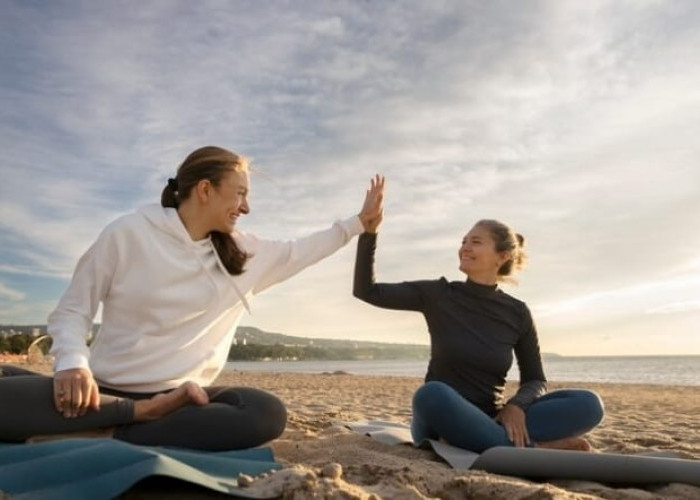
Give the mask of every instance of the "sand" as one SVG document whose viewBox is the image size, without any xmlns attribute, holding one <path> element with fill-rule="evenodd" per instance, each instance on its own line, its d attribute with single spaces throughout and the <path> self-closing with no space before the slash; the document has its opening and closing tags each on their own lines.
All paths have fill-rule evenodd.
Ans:
<svg viewBox="0 0 700 500">
<path fill-rule="evenodd" d="M 440 460 L 432 451 L 416 449 L 410 446 L 387 446 L 338 426 L 338 422 L 368 419 L 378 419 L 409 423 L 411 396 L 422 381 L 418 378 L 402 377 L 382 377 L 336 374 L 320 375 L 229 372 L 220 377 L 219 383 L 260 387 L 276 394 L 289 406 L 289 421 L 287 429 L 281 438 L 272 443 L 277 458 L 298 471 L 294 477 L 305 476 L 305 481 L 291 480 L 287 477 L 274 477 L 252 482 L 262 484 L 285 483 L 279 492 L 286 498 L 358 498 L 417 499 L 435 498 L 580 499 L 604 498 L 609 499 L 633 498 L 637 499 L 674 498 L 700 499 L 700 488 L 680 484 L 660 485 L 646 489 L 617 488 L 595 483 L 576 481 L 560 481 L 540 483 L 479 472 L 457 472 Z M 700 387 L 604 384 L 566 384 L 550 383 L 551 390 L 569 387 L 592 389 L 600 394 L 606 404 L 606 418 L 602 425 L 587 436 L 595 448 L 605 452 L 634 453 L 645 451 L 673 451 L 681 458 L 700 459 Z M 339 464 L 343 474 L 333 479 L 323 475 L 323 467 L 330 463 Z M 516 386 L 509 386 L 510 393 Z"/>
<path fill-rule="evenodd" d="M 271 443 L 277 459 L 288 467 L 266 477 L 246 478 L 251 492 L 271 492 L 287 499 L 460 499 L 464 498 L 519 499 L 700 499 L 700 488 L 681 484 L 657 485 L 643 489 L 613 487 L 592 482 L 570 481 L 535 482 L 480 472 L 465 472 L 452 469 L 431 451 L 416 449 L 410 446 L 388 446 L 348 430 L 338 423 L 345 421 L 378 419 L 409 423 L 411 396 L 421 382 L 420 378 L 326 374 L 257 373 L 229 371 L 220 376 L 215 385 L 244 385 L 268 390 L 283 399 L 289 410 L 288 426 L 281 438 Z M 644 385 L 550 383 L 550 390 L 569 387 L 592 389 L 600 394 L 606 404 L 606 417 L 603 423 L 587 436 L 595 448 L 604 452 L 633 453 L 645 451 L 672 451 L 682 458 L 700 460 L 700 387 Z M 172 498 L 172 490 L 166 495 L 162 488 L 151 484 L 134 487 L 122 498 Z M 176 498 L 223 498 L 225 496 L 202 490 L 180 490 Z"/>
</svg>

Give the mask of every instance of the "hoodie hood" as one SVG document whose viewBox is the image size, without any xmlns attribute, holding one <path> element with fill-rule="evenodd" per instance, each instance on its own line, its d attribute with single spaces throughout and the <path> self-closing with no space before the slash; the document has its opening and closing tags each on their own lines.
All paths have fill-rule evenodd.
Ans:
<svg viewBox="0 0 700 500">
<path fill-rule="evenodd" d="M 179 216 L 176 209 L 171 207 L 166 207 L 156 204 L 150 204 L 139 209 L 137 213 L 141 214 L 150 223 L 158 229 L 172 236 L 186 245 L 192 252 L 212 281 L 215 285 L 215 280 L 209 269 L 204 263 L 202 259 L 202 241 L 197 242 L 193 240 Z M 248 302 L 236 283 L 233 276 L 227 271 L 209 236 L 205 241 L 204 245 L 208 245 L 216 260 L 219 270 L 229 278 L 231 284 L 246 310 L 250 314 L 251 310 Z"/>
<path fill-rule="evenodd" d="M 192 239 L 178 214 L 176 208 L 166 207 L 156 204 L 150 204 L 139 209 L 137 213 L 141 214 L 144 218 L 158 229 L 167 233 L 174 237 L 178 240 L 191 245 L 195 243 Z"/>
</svg>

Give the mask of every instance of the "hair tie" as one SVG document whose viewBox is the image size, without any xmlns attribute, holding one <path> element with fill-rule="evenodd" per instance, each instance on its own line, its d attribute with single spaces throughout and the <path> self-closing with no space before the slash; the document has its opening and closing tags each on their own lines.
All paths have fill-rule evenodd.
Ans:
<svg viewBox="0 0 700 500">
<path fill-rule="evenodd" d="M 174 192 L 177 192 L 178 190 L 178 181 L 174 178 L 169 178 L 167 182 L 168 187 Z"/>
</svg>

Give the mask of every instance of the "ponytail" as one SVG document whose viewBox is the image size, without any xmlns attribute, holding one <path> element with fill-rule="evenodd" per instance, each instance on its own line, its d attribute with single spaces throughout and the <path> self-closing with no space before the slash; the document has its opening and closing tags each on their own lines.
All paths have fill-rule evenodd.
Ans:
<svg viewBox="0 0 700 500">
<path fill-rule="evenodd" d="M 177 183 L 177 179 L 169 178 L 167 184 L 163 190 L 161 196 L 161 206 L 166 207 L 176 208 L 179 206 Z"/>
<path fill-rule="evenodd" d="M 243 267 L 250 255 L 240 250 L 233 237 L 229 234 L 213 230 L 210 234 L 212 242 L 224 266 L 231 275 L 241 275 L 244 271 Z"/>
</svg>

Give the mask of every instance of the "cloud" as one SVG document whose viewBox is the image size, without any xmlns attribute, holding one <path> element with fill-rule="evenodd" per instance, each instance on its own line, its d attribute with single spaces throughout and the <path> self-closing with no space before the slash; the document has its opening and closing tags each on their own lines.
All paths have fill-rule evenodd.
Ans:
<svg viewBox="0 0 700 500">
<path fill-rule="evenodd" d="M 345 32 L 344 24 L 341 18 L 337 16 L 335 16 L 324 19 L 311 23 L 310 27 L 312 32 L 322 36 L 338 37 L 343 35 Z"/>
<path fill-rule="evenodd" d="M 23 300 L 26 296 L 26 294 L 8 287 L 2 283 L 0 283 L 0 300 L 19 301 Z"/>
<path fill-rule="evenodd" d="M 658 304 L 654 309 L 667 307 L 669 299 L 675 296 L 679 297 L 697 294 L 700 290 L 700 274 L 679 276 L 662 281 L 648 282 L 625 288 L 604 290 L 553 303 L 539 305 L 537 312 L 540 317 L 555 316 L 572 312 L 580 312 L 586 309 L 600 308 L 612 312 L 625 313 L 643 308 L 644 304 Z"/>
<path fill-rule="evenodd" d="M 700 33 L 696 29 L 700 8 L 695 2 L 598 2 L 579 3 L 442 2 L 415 4 L 337 2 L 333 4 L 306 2 L 280 8 L 257 2 L 149 3 L 130 10 L 119 4 L 9 5 L 0 21 L 0 104 L 1 242 L 4 252 L 0 275 L 68 277 L 79 256 L 108 222 L 144 203 L 157 202 L 164 183 L 189 151 L 204 144 L 221 144 L 252 157 L 264 174 L 253 174 L 252 214 L 240 223 L 245 229 L 271 238 L 294 238 L 359 211 L 367 179 L 377 171 L 388 175 L 386 217 L 377 258 L 379 274 L 387 281 L 442 276 L 460 280 L 455 254 L 458 241 L 473 222 L 484 217 L 504 219 L 527 237 L 531 263 L 515 293 L 565 329 L 567 307 L 586 311 L 592 323 L 609 321 L 607 302 L 640 313 L 687 301 L 692 291 L 679 285 L 680 267 L 698 257 L 700 215 L 699 143 Z M 339 281 L 319 284 L 302 276 L 282 294 L 261 297 L 266 311 L 284 311 L 291 329 L 304 329 L 304 320 L 286 304 L 302 301 L 336 312 L 324 320 L 330 333 L 349 335 L 343 315 L 363 316 L 352 301 L 346 303 L 351 250 L 320 265 L 321 275 L 335 275 Z M 401 331 L 418 338 L 425 329 L 419 318 L 398 329 L 399 316 L 370 313 L 375 326 L 360 319 L 360 331 Z M 661 303 L 658 285 L 674 294 Z"/>
<path fill-rule="evenodd" d="M 683 313 L 693 311 L 700 311 L 700 300 L 693 301 L 688 301 L 665 304 L 661 306 L 650 309 L 645 312 L 648 314 L 666 314 Z"/>
</svg>

